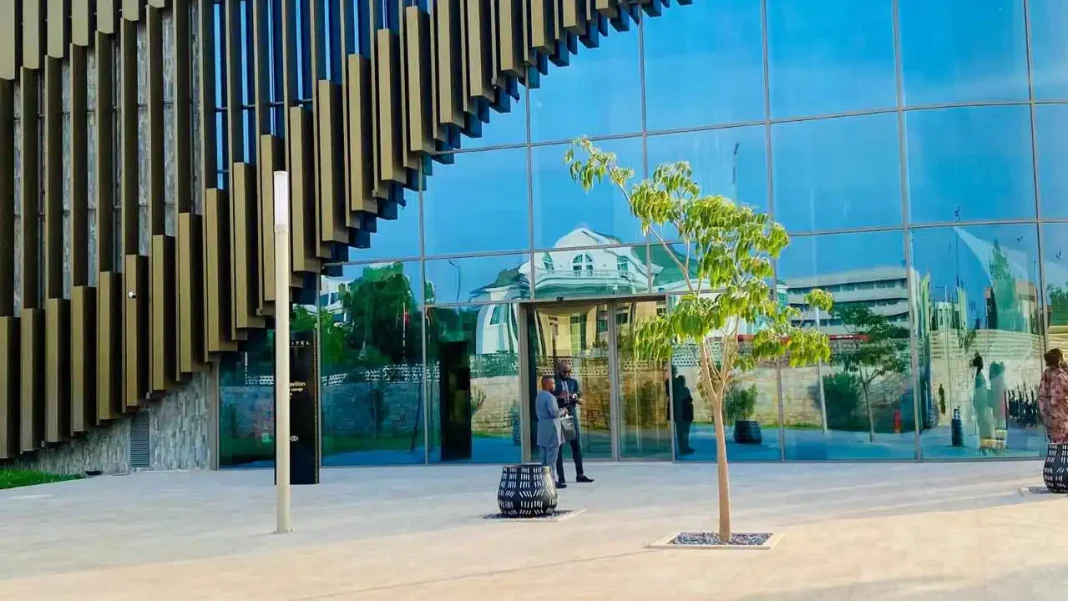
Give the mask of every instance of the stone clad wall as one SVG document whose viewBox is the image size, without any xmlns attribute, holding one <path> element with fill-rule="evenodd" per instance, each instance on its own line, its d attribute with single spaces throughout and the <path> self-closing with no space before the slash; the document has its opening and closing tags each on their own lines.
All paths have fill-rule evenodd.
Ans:
<svg viewBox="0 0 1068 601">
<path fill-rule="evenodd" d="M 149 412 L 149 426 L 150 470 L 173 470 L 208 469 L 212 468 L 211 451 L 214 419 L 208 389 L 212 378 L 206 373 L 199 373 L 190 381 L 175 388 L 162 399 L 147 402 L 140 410 Z M 80 474 L 90 470 L 97 470 L 109 474 L 130 472 L 130 417 L 125 417 L 106 426 L 93 430 L 86 435 L 17 459 L 12 465 L 21 468 L 39 470 L 53 473 Z"/>
</svg>

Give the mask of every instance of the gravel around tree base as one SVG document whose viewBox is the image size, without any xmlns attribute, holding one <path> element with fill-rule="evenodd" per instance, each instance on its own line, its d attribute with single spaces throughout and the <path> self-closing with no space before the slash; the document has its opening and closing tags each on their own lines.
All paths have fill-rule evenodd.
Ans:
<svg viewBox="0 0 1068 601">
<path fill-rule="evenodd" d="M 772 533 L 749 533 L 733 534 L 729 543 L 725 543 L 718 534 L 710 532 L 692 532 L 690 533 L 682 533 L 677 536 L 668 544 L 672 545 L 687 546 L 739 546 L 748 547 L 765 545 L 772 537 Z"/>
</svg>

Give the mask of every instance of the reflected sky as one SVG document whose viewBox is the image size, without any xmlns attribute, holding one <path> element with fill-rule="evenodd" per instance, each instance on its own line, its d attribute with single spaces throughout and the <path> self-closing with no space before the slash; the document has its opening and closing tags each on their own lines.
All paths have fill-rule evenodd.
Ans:
<svg viewBox="0 0 1068 601">
<path fill-rule="evenodd" d="M 768 43 L 772 118 L 825 114 L 896 106 L 896 76 L 894 59 L 893 8 L 891 0 L 820 0 L 817 7 L 810 2 L 794 0 L 768 0 Z"/>
<path fill-rule="evenodd" d="M 916 225 L 1036 218 L 1030 115 L 1027 105 L 943 108 L 905 111 L 901 136 L 896 112 L 897 78 L 893 0 L 848 1 L 767 0 L 767 33 L 762 31 L 761 0 L 720 0 L 672 7 L 628 32 L 610 32 L 596 49 L 581 48 L 566 67 L 553 66 L 530 96 L 530 114 L 520 100 L 509 114 L 493 114 L 480 140 L 465 140 L 464 149 L 514 144 L 518 147 L 457 154 L 453 164 L 434 164 L 423 201 L 423 238 L 420 242 L 419 204 L 412 195 L 396 221 L 381 221 L 371 250 L 351 251 L 352 261 L 417 256 L 425 247 L 427 276 L 441 302 L 470 302 L 506 275 L 528 289 L 546 251 L 565 264 L 567 249 L 590 246 L 616 248 L 644 241 L 640 229 L 618 192 L 605 185 L 584 195 L 562 165 L 565 146 L 542 143 L 583 135 L 620 137 L 597 142 L 640 175 L 663 162 L 689 160 L 705 193 L 725 195 L 763 211 L 773 205 L 774 217 L 794 233 L 900 226 L 903 213 Z M 1028 100 L 1023 0 L 945 1 L 899 0 L 900 72 L 906 106 Z M 988 257 L 965 243 L 961 233 L 1029 255 L 1037 237 L 1032 225 L 986 228 L 914 230 L 911 241 L 915 267 L 943 285 L 959 278 L 981 295 Z M 800 236 L 778 263 L 785 274 L 843 272 L 875 266 L 902 267 L 904 234 L 894 232 L 811 238 Z M 1035 93 L 1040 98 L 1068 98 L 1067 52 L 1055 26 L 1068 11 L 1061 0 L 1031 0 Z M 1061 167 L 1068 105 L 1039 105 L 1036 110 L 1038 173 L 1045 217 L 1068 217 L 1068 181 Z M 868 115 L 680 132 L 666 130 L 763 121 L 767 109 L 773 120 L 856 111 L 887 111 Z M 765 107 L 764 49 L 766 41 L 770 106 Z M 945 250 L 960 243 L 970 250 L 960 259 Z M 644 138 L 642 107 L 643 59 L 645 90 Z"/>
</svg>

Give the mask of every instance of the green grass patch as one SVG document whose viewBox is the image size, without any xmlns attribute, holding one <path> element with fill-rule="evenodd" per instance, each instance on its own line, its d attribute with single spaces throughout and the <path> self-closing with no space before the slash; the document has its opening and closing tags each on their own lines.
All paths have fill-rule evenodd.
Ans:
<svg viewBox="0 0 1068 601">
<path fill-rule="evenodd" d="M 60 482 L 79 479 L 83 476 L 75 475 L 71 475 L 51 474 L 37 471 L 4 469 L 0 468 L 0 490 Z"/>
</svg>

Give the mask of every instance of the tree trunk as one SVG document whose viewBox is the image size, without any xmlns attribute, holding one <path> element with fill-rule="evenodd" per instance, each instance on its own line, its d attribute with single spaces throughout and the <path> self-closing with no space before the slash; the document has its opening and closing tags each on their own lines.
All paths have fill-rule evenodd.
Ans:
<svg viewBox="0 0 1068 601">
<path fill-rule="evenodd" d="M 722 399 L 713 400 L 717 456 L 717 478 L 719 517 L 719 535 L 721 542 L 729 544 L 732 535 L 731 528 L 731 507 L 728 466 L 726 443 L 726 433 L 723 421 L 723 404 Z"/>
<path fill-rule="evenodd" d="M 874 443 L 875 434 L 873 417 L 873 413 L 868 392 L 867 386 L 863 386 L 863 391 L 867 408 L 867 413 L 869 421 L 870 437 L 870 442 Z"/>
<path fill-rule="evenodd" d="M 731 508 L 729 482 L 728 461 L 726 449 L 726 432 L 724 424 L 724 398 L 726 386 L 717 387 L 712 380 L 712 359 L 706 345 L 701 343 L 700 354 L 702 374 L 711 398 L 713 414 L 717 453 L 716 457 L 719 518 L 719 529 L 718 533 L 721 541 L 729 544 L 732 535 L 731 528 Z"/>
</svg>

